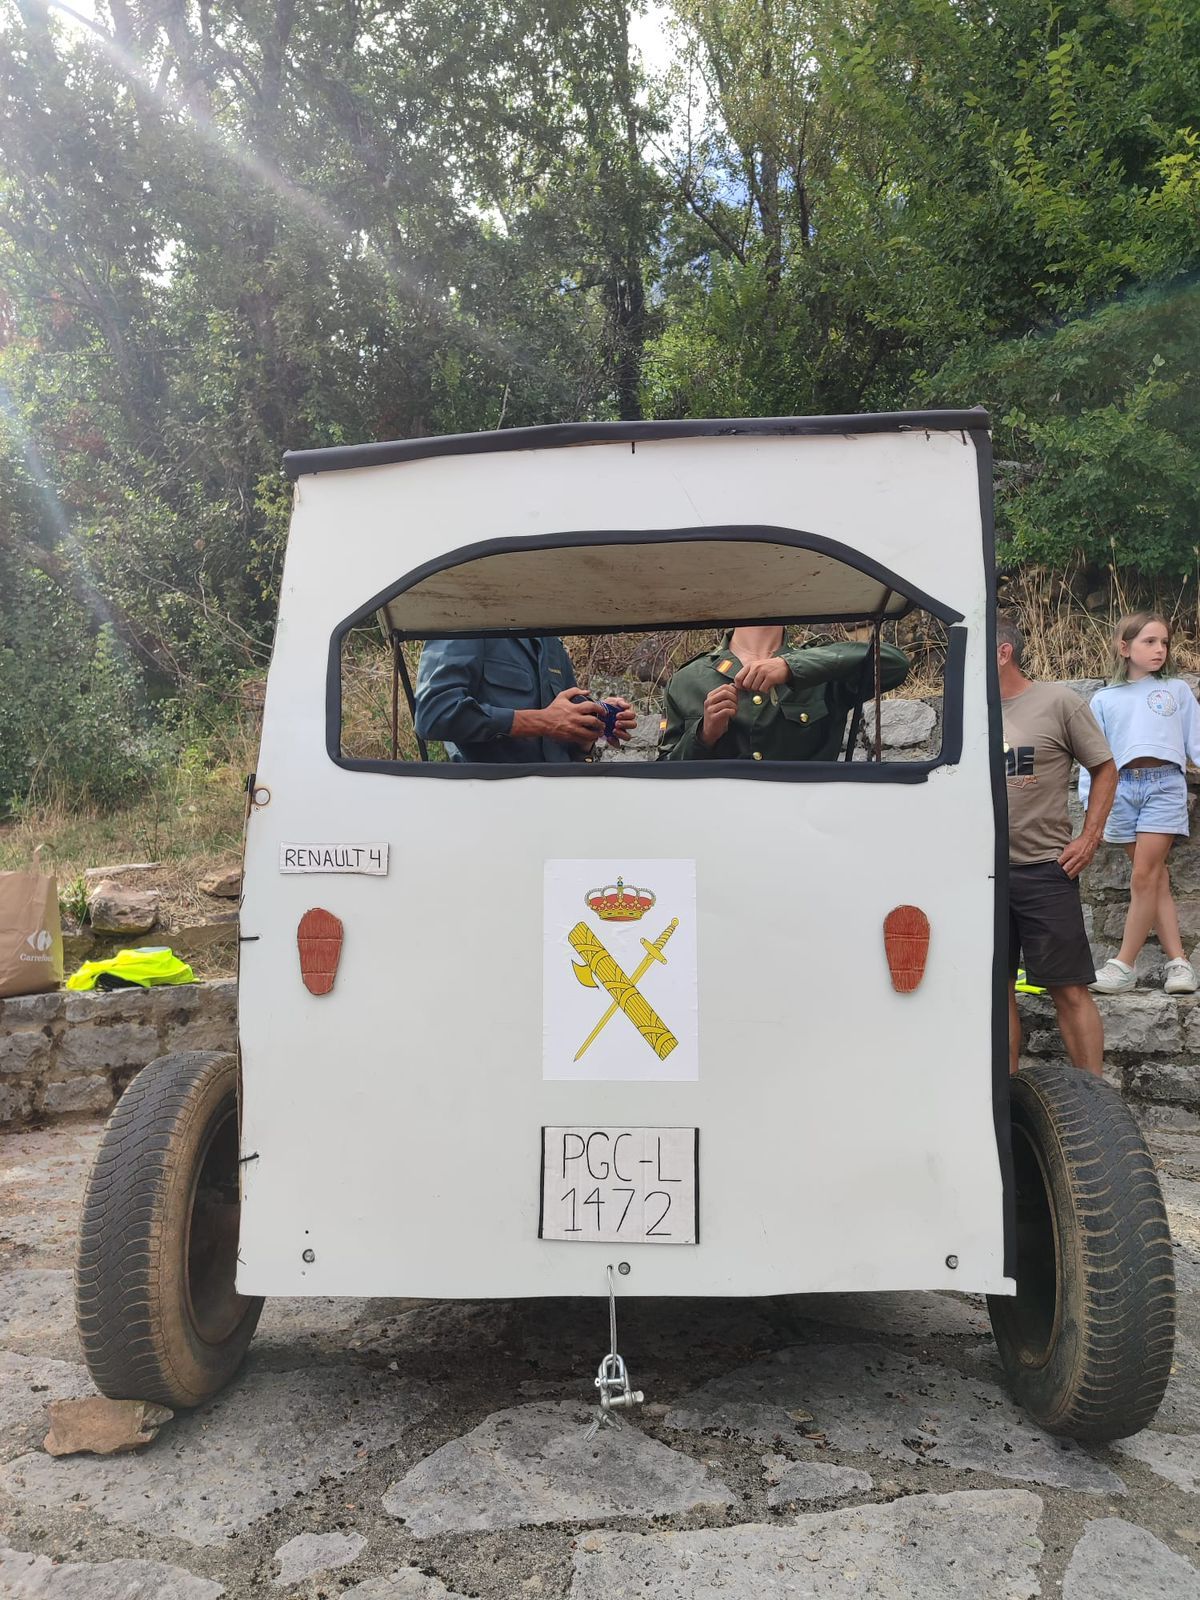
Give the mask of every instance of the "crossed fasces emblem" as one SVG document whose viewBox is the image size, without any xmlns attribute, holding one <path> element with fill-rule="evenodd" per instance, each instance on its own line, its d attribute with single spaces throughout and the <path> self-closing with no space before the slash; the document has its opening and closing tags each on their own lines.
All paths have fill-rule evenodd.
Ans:
<svg viewBox="0 0 1200 1600">
<path fill-rule="evenodd" d="M 655 962 L 667 964 L 663 949 L 679 925 L 676 917 L 655 940 L 641 939 L 646 954 L 631 976 L 627 975 L 598 938 L 583 922 L 576 923 L 568 935 L 569 942 L 581 960 L 572 963 L 572 968 L 579 982 L 586 987 L 603 989 L 610 996 L 611 1004 L 573 1058 L 577 1063 L 619 1009 L 624 1013 L 660 1059 L 665 1059 L 677 1046 L 678 1040 L 638 990 L 637 984 Z"/>
</svg>

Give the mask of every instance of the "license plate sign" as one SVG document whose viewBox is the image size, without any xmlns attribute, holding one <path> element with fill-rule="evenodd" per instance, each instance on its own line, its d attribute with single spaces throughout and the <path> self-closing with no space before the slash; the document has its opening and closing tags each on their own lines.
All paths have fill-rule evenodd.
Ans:
<svg viewBox="0 0 1200 1600">
<path fill-rule="evenodd" d="M 539 1236 L 545 1240 L 623 1244 L 696 1244 L 698 1240 L 698 1129 L 681 1127 L 637 1128 L 618 1126 L 544 1127 L 542 1133 Z"/>
</svg>

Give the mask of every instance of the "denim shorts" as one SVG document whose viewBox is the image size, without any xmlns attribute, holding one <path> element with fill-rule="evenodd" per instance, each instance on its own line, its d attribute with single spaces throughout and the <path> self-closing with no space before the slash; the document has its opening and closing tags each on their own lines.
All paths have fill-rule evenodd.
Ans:
<svg viewBox="0 0 1200 1600">
<path fill-rule="evenodd" d="M 1137 832 L 1187 836 L 1189 832 L 1186 780 L 1179 768 L 1163 766 L 1146 768 L 1123 768 L 1119 774 L 1116 796 L 1104 830 L 1106 842 L 1122 844 L 1134 842 Z"/>
</svg>

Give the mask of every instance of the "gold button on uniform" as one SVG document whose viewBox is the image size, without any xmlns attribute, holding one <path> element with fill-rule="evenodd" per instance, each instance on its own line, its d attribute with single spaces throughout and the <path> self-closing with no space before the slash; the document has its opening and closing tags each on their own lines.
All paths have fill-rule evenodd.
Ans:
<svg viewBox="0 0 1200 1600">
<path fill-rule="evenodd" d="M 762 696 L 756 693 L 753 697 L 753 704 L 757 705 L 761 705 L 763 702 Z"/>
<path fill-rule="evenodd" d="M 753 760 L 759 760 L 763 759 L 761 751 L 753 751 Z"/>
<path fill-rule="evenodd" d="M 807 713 L 802 713 L 800 719 L 801 723 L 808 723 L 809 718 Z"/>
</svg>

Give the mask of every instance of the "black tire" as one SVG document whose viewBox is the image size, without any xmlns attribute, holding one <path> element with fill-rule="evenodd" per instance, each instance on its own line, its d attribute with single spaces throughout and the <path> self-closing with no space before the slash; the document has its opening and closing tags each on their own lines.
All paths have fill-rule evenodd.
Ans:
<svg viewBox="0 0 1200 1600">
<path fill-rule="evenodd" d="M 196 1406 L 221 1388 L 241 1364 L 262 1310 L 262 1299 L 239 1296 L 234 1287 L 240 1206 L 237 1058 L 229 1054 L 196 1051 L 164 1056 L 145 1067 L 128 1087 L 110 1117 L 90 1176 L 83 1204 L 75 1282 L 78 1331 L 89 1373 L 100 1392 L 109 1397 L 155 1401 L 173 1408 Z"/>
<path fill-rule="evenodd" d="M 988 1296 L 992 1325 L 1012 1394 L 1036 1423 L 1050 1432 L 1093 1444 L 1124 1437 L 1142 1430 L 1153 1419 L 1164 1394 L 1172 1363 L 1175 1320 L 1175 1286 L 1172 1247 L 1160 1186 L 1141 1132 L 1117 1091 L 1097 1077 L 1072 1068 L 1037 1065 L 1012 1079 L 1011 1099 L 1017 1223 L 1017 1296 Z"/>
</svg>

